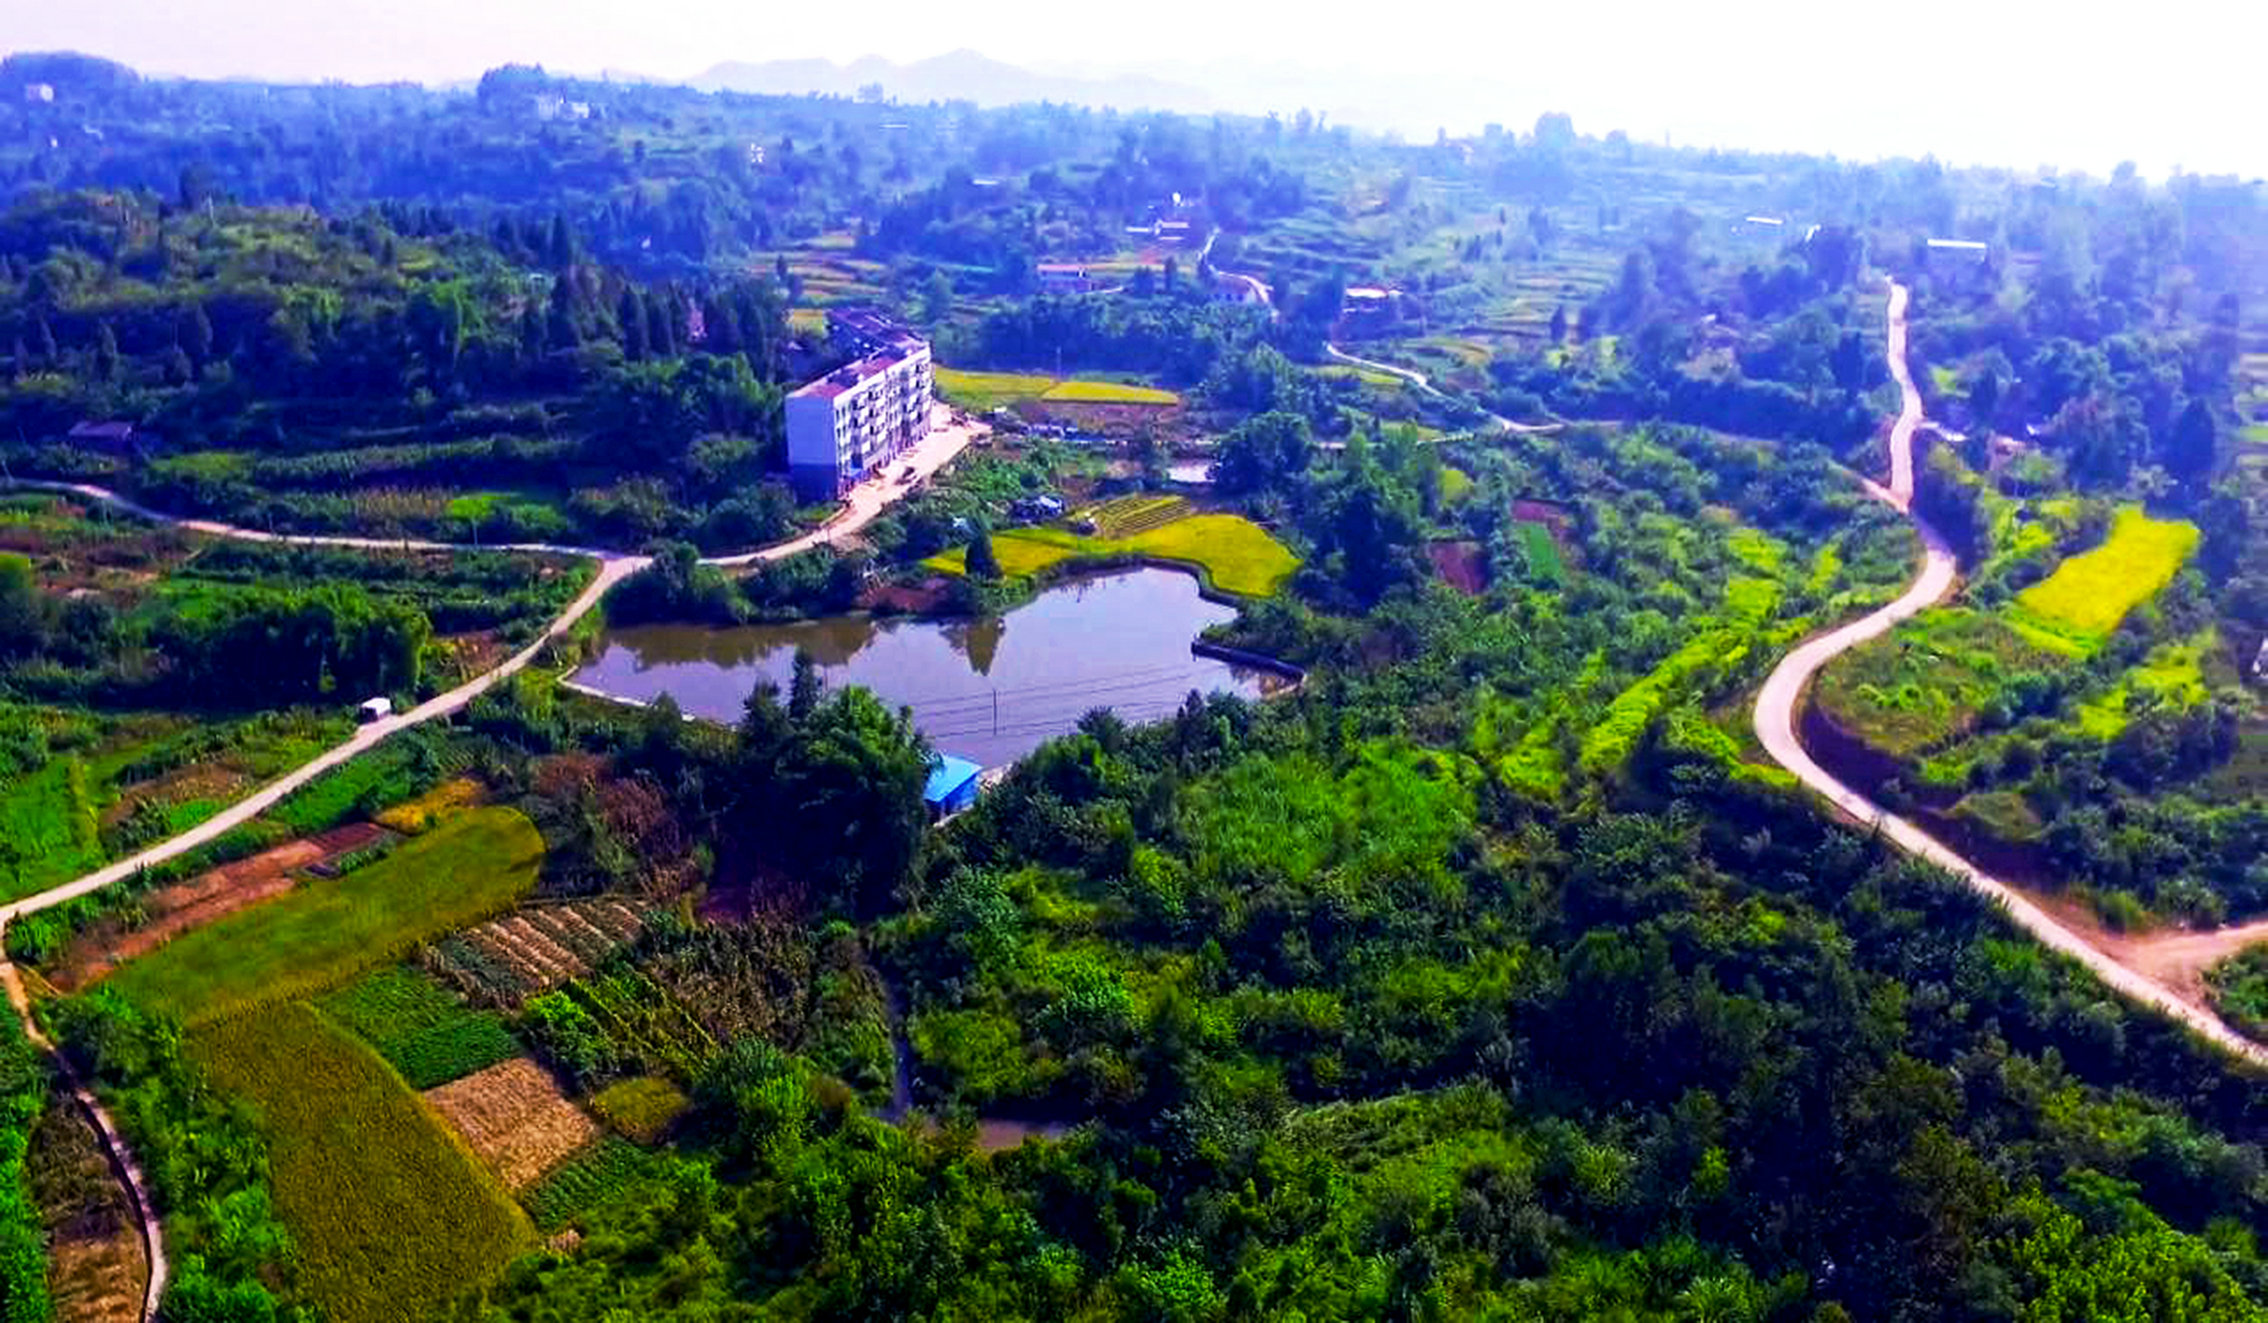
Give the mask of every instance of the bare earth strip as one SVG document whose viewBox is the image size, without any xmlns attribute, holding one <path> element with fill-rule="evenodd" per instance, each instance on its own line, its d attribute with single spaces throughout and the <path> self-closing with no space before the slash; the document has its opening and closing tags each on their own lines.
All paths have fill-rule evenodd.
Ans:
<svg viewBox="0 0 2268 1323">
<path fill-rule="evenodd" d="M 1812 759 L 1795 735 L 1796 714 L 1811 679 L 1834 657 L 1880 635 L 1949 595 L 1956 581 L 1955 559 L 1943 536 L 1913 510 L 1913 435 L 1922 420 L 1922 404 L 1906 363 L 1907 289 L 1892 281 L 1888 307 L 1889 365 L 1902 393 L 1902 409 L 1890 435 L 1891 486 L 1866 483 L 1869 492 L 1909 517 L 1922 541 L 1925 555 L 1921 572 L 1903 596 L 1881 609 L 1804 643 L 1781 661 L 1761 689 L 1755 707 L 1755 729 L 1764 747 L 1777 762 L 1853 820 L 1871 826 L 1903 850 L 1950 873 L 2003 907 L 2012 920 L 2050 948 L 2079 962 L 2117 992 L 2168 1017 L 2254 1067 L 2268 1067 L 2268 1048 L 2235 1032 L 2198 997 L 2182 994 L 2195 980 L 2183 971 L 2191 952 L 2173 936 L 2128 945 L 2092 941 L 2015 887 L 1982 871 L 1907 819 L 1891 814 L 1833 776 Z"/>
</svg>

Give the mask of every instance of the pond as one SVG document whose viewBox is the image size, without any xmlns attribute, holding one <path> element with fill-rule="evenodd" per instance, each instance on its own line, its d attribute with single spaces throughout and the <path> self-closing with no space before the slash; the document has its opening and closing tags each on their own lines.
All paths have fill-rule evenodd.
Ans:
<svg viewBox="0 0 2268 1323">
<path fill-rule="evenodd" d="M 646 625 L 607 632 L 601 653 L 575 673 L 574 681 L 619 697 L 647 701 L 668 693 L 687 714 L 737 722 L 747 695 L 761 679 L 787 687 L 798 647 L 813 654 L 828 685 L 863 684 L 892 706 L 908 706 L 936 749 L 988 766 L 1004 765 L 1073 727 L 1083 713 L 1100 705 L 1135 723 L 1168 717 L 1193 690 L 1259 697 L 1275 679 L 1261 672 L 1193 655 L 1189 647 L 1205 627 L 1234 618 L 1235 609 L 1202 599 L 1195 578 L 1177 571 L 1147 568 L 1065 581 L 1003 616 L 955 620 L 881 619 L 859 616 L 724 629 Z"/>
</svg>

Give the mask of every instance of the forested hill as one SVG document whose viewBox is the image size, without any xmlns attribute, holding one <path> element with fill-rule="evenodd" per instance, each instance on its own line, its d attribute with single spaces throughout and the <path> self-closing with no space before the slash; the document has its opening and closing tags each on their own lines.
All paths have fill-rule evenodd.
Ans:
<svg viewBox="0 0 2268 1323">
<path fill-rule="evenodd" d="M 0 215 L 0 338 L 11 368 L 0 406 L 19 463 L 51 474 L 115 481 L 159 503 L 221 513 L 250 524 L 386 531 L 385 512 L 356 507 L 356 487 L 376 483 L 397 506 L 424 488 L 519 493 L 454 515 L 457 536 L 519 541 L 579 537 L 630 542 L 669 532 L 742 545 L 780 534 L 789 518 L 783 497 L 760 481 L 779 456 L 781 381 L 800 353 L 790 342 L 781 292 L 765 278 L 640 283 L 592 260 L 568 226 L 498 219 L 487 232 L 458 230 L 429 211 L 390 206 L 339 219 L 296 208 L 212 205 L 184 211 L 132 193 L 41 193 Z M 140 439 L 125 447 L 55 446 L 72 427 L 105 420 L 134 426 Z M 538 488 L 559 496 L 549 505 L 528 498 Z"/>
</svg>

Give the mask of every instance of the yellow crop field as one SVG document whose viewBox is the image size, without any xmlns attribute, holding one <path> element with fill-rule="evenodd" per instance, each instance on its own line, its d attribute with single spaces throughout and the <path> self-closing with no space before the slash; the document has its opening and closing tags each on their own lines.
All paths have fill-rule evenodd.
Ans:
<svg viewBox="0 0 2268 1323">
<path fill-rule="evenodd" d="M 1045 401 L 1060 403 L 1106 403 L 1169 406 L 1180 403 L 1179 395 L 1171 390 L 1107 381 L 1069 380 L 1058 383 L 1041 396 Z"/>
<path fill-rule="evenodd" d="M 1006 576 L 1024 575 L 1078 557 L 1150 557 L 1200 567 L 1215 590 L 1243 596 L 1272 597 L 1299 567 L 1299 558 L 1260 526 L 1238 515 L 1200 513 L 1121 539 L 1088 537 L 1057 528 L 1021 528 L 996 533 L 992 544 Z M 924 562 L 931 569 L 953 574 L 965 573 L 965 547 L 955 547 Z"/>
<path fill-rule="evenodd" d="M 967 371 L 939 366 L 934 371 L 935 387 L 945 398 L 964 408 L 981 411 L 1043 396 L 1057 386 L 1057 379 L 1045 375 Z"/>
<path fill-rule="evenodd" d="M 2064 561 L 2050 576 L 2020 593 L 2008 614 L 2009 623 L 2033 643 L 2071 656 L 2086 656 L 2099 649 L 2131 609 L 2153 597 L 2167 585 L 2197 547 L 2200 531 L 2188 521 L 2152 519 L 2136 505 L 2120 508 L 2108 537 L 2101 545 Z"/>
<path fill-rule="evenodd" d="M 210 1070 L 215 1085 L 256 1104 L 278 1210 L 292 1234 L 299 1275 L 308 1294 L 333 1323 L 359 1323 L 431 1316 L 497 1272 L 534 1239 L 528 1223 L 505 1192 L 372 1050 L 346 1036 L 304 1003 L 283 1002 L 198 1029 L 188 1038 L 189 1051 Z"/>
</svg>

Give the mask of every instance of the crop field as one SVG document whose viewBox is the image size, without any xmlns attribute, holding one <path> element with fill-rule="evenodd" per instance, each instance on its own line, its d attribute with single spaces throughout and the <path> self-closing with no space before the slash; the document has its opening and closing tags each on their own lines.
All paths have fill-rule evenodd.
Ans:
<svg viewBox="0 0 2268 1323">
<path fill-rule="evenodd" d="M 1258 525 L 1238 515 L 1212 513 L 1189 516 L 1124 539 L 1088 537 L 1056 528 L 1011 529 L 995 535 L 993 543 L 1005 573 L 1019 576 L 1077 557 L 1149 557 L 1201 567 L 1214 589 L 1244 597 L 1273 596 L 1300 566 L 1299 558 Z M 922 563 L 929 568 L 949 574 L 965 574 L 966 546 L 953 548 Z"/>
<path fill-rule="evenodd" d="M 582 977 L 640 934 L 644 924 L 635 910 L 618 900 L 604 899 L 527 907 L 437 942 L 426 957 L 429 968 L 476 1003 L 487 1006 L 516 1007 L 528 997 Z"/>
<path fill-rule="evenodd" d="M 439 820 L 480 802 L 485 789 L 472 778 L 459 777 L 442 783 L 424 794 L 379 813 L 375 819 L 378 824 L 409 835 L 419 834 L 429 829 Z"/>
<path fill-rule="evenodd" d="M 542 838 L 524 816 L 508 807 L 475 809 L 411 840 L 382 861 L 336 879 L 313 882 L 271 903 L 237 913 L 183 936 L 123 968 L 110 978 L 113 986 L 143 1006 L 167 1011 L 194 1025 L 256 1002 L 303 996 L 340 984 L 363 971 L 393 959 L 416 942 L 478 920 L 509 904 L 532 887 L 543 852 Z"/>
<path fill-rule="evenodd" d="M 1076 512 L 1072 519 L 1092 521 L 1099 537 L 1121 539 L 1162 526 L 1191 513 L 1189 502 L 1184 497 L 1135 495 L 1119 498 Z"/>
<path fill-rule="evenodd" d="M 620 1081 L 597 1092 L 589 1099 L 592 1110 L 616 1133 L 641 1144 L 651 1145 L 660 1141 L 674 1122 L 690 1105 L 687 1096 L 668 1080 L 652 1076 L 642 1076 Z"/>
<path fill-rule="evenodd" d="M 1066 380 L 1056 384 L 1041 396 L 1044 401 L 1052 403 L 1132 404 L 1137 405 L 1172 406 L 1180 403 L 1180 397 L 1175 391 L 1136 384 L 1094 380 Z"/>
<path fill-rule="evenodd" d="M 514 1192 L 525 1190 L 601 1136 L 599 1126 L 563 1094 L 553 1076 L 530 1058 L 517 1055 L 477 1073 L 425 1092 L 426 1101 L 461 1134 L 471 1150 Z"/>
<path fill-rule="evenodd" d="M 935 370 L 936 387 L 948 400 L 966 409 L 982 411 L 1030 400 L 1064 404 L 1123 404 L 1169 406 L 1180 404 L 1180 396 L 1171 390 L 1105 380 L 1063 379 L 1041 374 L 969 371 L 938 366 Z"/>
<path fill-rule="evenodd" d="M 2008 613 L 2009 623 L 2036 645 L 2070 656 L 2087 656 L 2099 649 L 2129 610 L 2156 595 L 2173 578 L 2198 545 L 2199 529 L 2186 521 L 2152 519 L 2135 505 L 2120 509 L 2104 544 L 2066 560 L 2046 579 L 2020 592 Z"/>
<path fill-rule="evenodd" d="M 415 1089 L 430 1089 L 477 1072 L 517 1055 L 523 1050 L 498 1013 L 471 1008 L 427 974 L 405 967 L 383 969 L 322 997 L 315 1004 L 328 1019 L 370 1044 Z"/>
<path fill-rule="evenodd" d="M 576 1224 L 578 1220 L 653 1182 L 662 1168 L 659 1157 L 633 1143 L 608 1135 L 585 1152 L 558 1167 L 522 1196 L 537 1229 L 549 1234 Z"/>
<path fill-rule="evenodd" d="M 2128 725 L 2130 710 L 2137 701 L 2146 707 L 2161 704 L 2186 708 L 2205 701 L 2208 694 L 2202 659 L 2218 644 L 2216 633 L 2209 630 L 2191 639 L 2161 644 L 2106 692 L 2080 704 L 2077 716 L 2081 730 L 2105 742 L 2116 737 Z"/>
<path fill-rule="evenodd" d="M 1960 607 L 1927 610 L 1896 629 L 1841 656 L 1823 670 L 1815 683 L 1814 700 L 1837 725 L 1893 758 L 1910 758 L 1936 750 L 1971 729 L 1980 708 L 2015 674 L 2059 665 L 2055 655 L 2041 651 L 1995 616 Z"/>
<path fill-rule="evenodd" d="M 68 880 L 204 821 L 257 785 L 313 757 L 348 731 L 345 719 L 308 712 L 271 713 L 243 720 L 199 721 L 160 714 L 112 716 L 31 707 L 15 710 L 46 731 L 47 756 L 13 776 L 0 775 L 0 836 L 20 848 L 20 857 L 0 867 L 0 900 L 11 900 Z"/>
<path fill-rule="evenodd" d="M 567 984 L 566 993 L 590 1013 L 623 1058 L 640 1063 L 645 1069 L 689 1084 L 697 1080 L 719 1049 L 718 1043 L 675 996 L 635 969 L 619 969 Z"/>
<path fill-rule="evenodd" d="M 496 1273 L 531 1241 L 527 1222 L 508 1196 L 372 1051 L 331 1025 L 305 1003 L 281 1002 L 194 1031 L 187 1046 L 220 1088 L 256 1106 L 277 1208 L 291 1233 L 299 1281 L 330 1323 L 386 1323 L 403 1318 L 428 1317 Z"/>
</svg>

